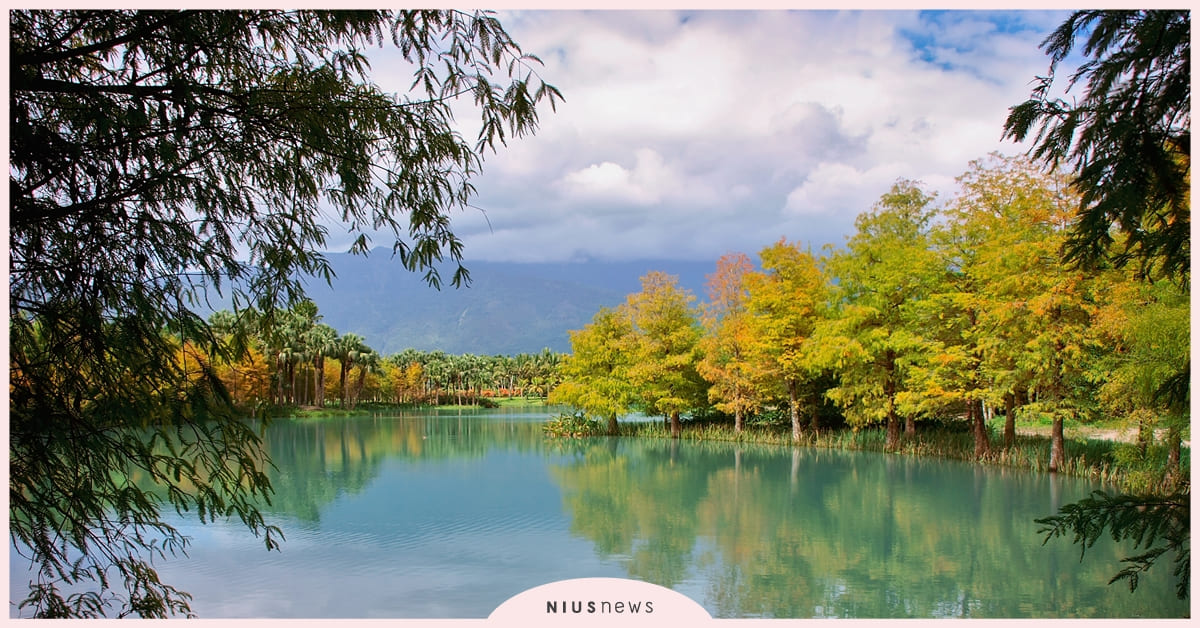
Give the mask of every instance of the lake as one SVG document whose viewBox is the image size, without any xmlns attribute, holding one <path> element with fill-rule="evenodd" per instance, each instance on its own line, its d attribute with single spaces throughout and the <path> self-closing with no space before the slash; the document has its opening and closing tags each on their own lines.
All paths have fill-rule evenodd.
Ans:
<svg viewBox="0 0 1200 628">
<path fill-rule="evenodd" d="M 717 618 L 917 617 L 1060 618 L 1186 617 L 1189 602 L 1176 600 L 1165 562 L 1143 577 L 1137 592 L 1107 582 L 1129 550 L 1101 541 L 1080 561 L 1079 548 L 1060 538 L 1043 546 L 1035 520 L 1087 495 L 1096 485 L 1081 480 L 901 456 L 715 442 L 601 438 L 564 441 L 543 438 L 541 424 L 551 413 L 541 409 L 443 412 L 273 422 L 265 437 L 275 464 L 273 502 L 266 510 L 268 521 L 284 528 L 282 551 L 270 552 L 237 522 L 205 524 L 171 518 L 192 540 L 188 556 L 158 564 L 162 580 L 194 595 L 193 610 L 203 618 L 484 618 L 508 598 L 538 585 L 572 578 L 617 577 L 651 582 L 685 594 Z M 10 564 L 12 600 L 22 597 L 20 568 Z"/>
</svg>

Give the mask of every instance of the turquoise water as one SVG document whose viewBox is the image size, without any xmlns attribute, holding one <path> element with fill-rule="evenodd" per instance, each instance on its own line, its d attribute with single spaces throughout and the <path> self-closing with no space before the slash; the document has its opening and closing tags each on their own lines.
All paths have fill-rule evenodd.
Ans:
<svg viewBox="0 0 1200 628">
<path fill-rule="evenodd" d="M 275 422 L 267 433 L 276 495 L 266 513 L 287 535 L 280 552 L 269 552 L 239 524 L 173 520 L 192 540 L 188 557 L 158 564 L 162 580 L 194 595 L 193 609 L 201 618 L 483 618 L 512 595 L 547 582 L 584 577 L 634 578 L 665 586 L 689 596 L 718 618 L 765 617 L 985 617 L 1014 618 L 1187 616 L 1188 602 L 1176 600 L 1165 567 L 1149 573 L 1133 595 L 1124 585 L 1105 584 L 1128 552 L 1101 542 L 1080 563 L 1078 547 L 1060 539 L 1043 546 L 1034 521 L 1096 488 L 1084 481 L 907 457 L 726 443 L 628 439 L 546 440 L 539 429 L 546 412 L 491 411 Z M 20 567 L 11 565 L 13 599 L 19 598 Z"/>
</svg>

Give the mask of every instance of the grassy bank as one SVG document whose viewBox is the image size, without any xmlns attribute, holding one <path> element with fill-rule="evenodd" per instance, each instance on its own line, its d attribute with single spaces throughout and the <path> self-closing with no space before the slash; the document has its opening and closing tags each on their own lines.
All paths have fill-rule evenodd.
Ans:
<svg viewBox="0 0 1200 628">
<path fill-rule="evenodd" d="M 1118 491 L 1136 493 L 1166 493 L 1180 486 L 1164 476 L 1167 454 L 1165 446 L 1152 446 L 1143 455 L 1134 444 L 1099 438 L 1066 438 L 1066 459 L 1059 472 L 1068 476 L 1090 478 L 1109 484 Z M 1050 437 L 1036 434 L 1018 434 L 1013 446 L 1005 448 L 997 435 L 991 435 L 991 450 L 982 456 L 975 456 L 973 435 L 967 431 L 943 428 L 921 429 L 913 438 L 903 438 L 899 448 L 891 454 L 973 461 L 984 464 L 1047 472 L 1050 454 Z M 790 426 L 748 426 L 740 435 L 727 423 L 686 422 L 681 438 L 688 440 L 720 440 L 792 446 Z M 884 453 L 886 432 L 881 428 L 829 430 L 815 435 L 807 433 L 802 436 L 799 446 Z M 626 436 L 669 439 L 671 433 L 660 421 L 621 423 L 619 435 Z M 1190 447 L 1182 450 L 1180 481 L 1187 482 L 1190 466 Z"/>
</svg>

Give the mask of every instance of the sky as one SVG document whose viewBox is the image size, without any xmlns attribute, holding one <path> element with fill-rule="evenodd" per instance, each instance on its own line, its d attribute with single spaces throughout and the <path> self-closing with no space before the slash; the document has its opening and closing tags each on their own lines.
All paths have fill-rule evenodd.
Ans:
<svg viewBox="0 0 1200 628">
<path fill-rule="evenodd" d="M 782 237 L 819 251 L 825 244 L 840 245 L 853 233 L 855 217 L 870 208 L 898 179 L 915 180 L 943 201 L 955 195 L 955 179 L 988 153 L 1023 154 L 1028 147 L 1000 140 L 1008 108 L 1028 98 L 1033 79 L 1048 71 L 1048 59 L 1038 45 L 1068 14 L 1064 11 L 773 10 L 673 11 L 504 10 L 497 17 L 522 49 L 545 62 L 537 71 L 566 98 L 555 111 L 543 106 L 538 131 L 486 156 L 473 206 L 452 216 L 453 229 L 465 241 L 467 260 L 540 262 L 586 260 L 669 259 L 711 261 L 730 251 L 752 255 Z M 412 77 L 396 72 L 395 51 L 370 51 L 377 82 L 386 89 L 404 89 Z"/>
</svg>

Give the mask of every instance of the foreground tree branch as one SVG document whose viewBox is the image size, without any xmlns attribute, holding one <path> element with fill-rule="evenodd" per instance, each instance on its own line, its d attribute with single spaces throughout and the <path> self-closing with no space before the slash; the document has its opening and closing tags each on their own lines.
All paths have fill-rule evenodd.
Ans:
<svg viewBox="0 0 1200 628">
<path fill-rule="evenodd" d="M 190 613 L 189 595 L 158 580 L 152 558 L 186 550 L 187 539 L 162 519 L 166 508 L 207 520 L 236 516 L 271 549 L 283 536 L 259 511 L 272 494 L 258 425 L 238 417 L 207 356 L 230 357 L 230 350 L 200 314 L 212 291 L 236 309 L 255 308 L 266 320 L 302 299 L 306 277 L 333 278 L 323 253 L 329 228 L 345 228 L 363 253 L 374 236 L 388 239 L 401 264 L 440 287 L 439 261 L 454 262 L 453 285 L 467 282 L 462 243 L 450 228 L 449 213 L 468 206 L 485 151 L 537 130 L 539 108 L 562 98 L 532 70 L 538 59 L 523 52 L 494 17 L 482 11 L 15 11 L 10 12 L 10 529 L 16 551 L 35 567 L 28 596 L 19 606 L 40 617 L 161 616 Z M 372 83 L 364 47 L 394 45 L 412 66 L 415 79 L 408 93 L 389 95 Z M 481 131 L 472 143 L 455 131 L 450 104 L 460 96 L 474 101 Z M 343 224 L 328 225 L 329 207 Z"/>
</svg>

